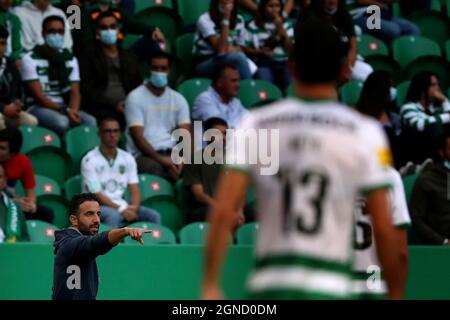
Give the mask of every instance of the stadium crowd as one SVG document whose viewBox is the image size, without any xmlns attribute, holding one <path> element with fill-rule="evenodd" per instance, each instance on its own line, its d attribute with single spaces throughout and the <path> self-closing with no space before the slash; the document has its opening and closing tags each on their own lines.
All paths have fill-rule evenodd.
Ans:
<svg viewBox="0 0 450 320">
<path fill-rule="evenodd" d="M 202 121 L 199 133 L 212 127 L 224 133 L 227 128 L 234 128 L 249 110 L 282 98 L 295 96 L 288 58 L 293 49 L 295 27 L 313 15 L 333 25 L 349 52 L 339 85 L 339 100 L 362 113 L 377 119 L 384 128 L 392 150 L 394 166 L 402 175 L 413 224 L 410 243 L 447 244 L 450 236 L 450 204 L 446 179 L 450 171 L 450 137 L 447 125 L 450 121 L 450 104 L 448 99 L 450 43 L 449 1 L 411 0 L 392 1 L 388 0 L 123 0 L 64 0 L 53 3 L 49 0 L 16 1 L 0 0 L 0 187 L 4 200 L 0 204 L 0 241 L 33 240 L 33 230 L 40 220 L 62 229 L 68 225 L 66 206 L 72 195 L 84 191 L 96 193 L 101 201 L 103 228 L 114 228 L 136 222 L 159 223 L 177 233 L 186 223 L 207 222 L 207 209 L 211 204 L 220 167 L 214 164 L 188 165 L 172 163 L 171 154 L 177 143 L 172 137 L 174 129 L 184 129 L 194 133 L 193 121 Z M 250 193 L 236 226 L 254 221 L 255 210 Z M 381 10 L 381 30 L 368 27 L 370 5 L 378 5 Z M 32 222 L 15 231 L 9 225 L 14 210 L 24 213 L 24 218 Z M 443 30 L 433 31 L 419 18 L 428 15 L 443 23 Z M 74 27 L 71 6 L 78 6 L 80 26 Z"/>
</svg>

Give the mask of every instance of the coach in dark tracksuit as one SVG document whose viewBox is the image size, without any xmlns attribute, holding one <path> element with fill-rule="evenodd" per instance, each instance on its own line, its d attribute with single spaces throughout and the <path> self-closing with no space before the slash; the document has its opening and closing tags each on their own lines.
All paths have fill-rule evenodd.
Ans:
<svg viewBox="0 0 450 320">
<path fill-rule="evenodd" d="M 55 253 L 54 266 L 53 300 L 95 300 L 98 289 L 98 273 L 96 261 L 96 257 L 107 253 L 124 238 L 128 236 L 142 244 L 144 243 L 142 237 L 144 233 L 150 233 L 151 231 L 138 228 L 129 228 L 115 229 L 98 234 L 100 222 L 100 207 L 96 195 L 88 193 L 74 196 L 71 201 L 69 208 L 69 218 L 72 226 L 67 229 L 55 232 L 54 255 Z"/>
</svg>

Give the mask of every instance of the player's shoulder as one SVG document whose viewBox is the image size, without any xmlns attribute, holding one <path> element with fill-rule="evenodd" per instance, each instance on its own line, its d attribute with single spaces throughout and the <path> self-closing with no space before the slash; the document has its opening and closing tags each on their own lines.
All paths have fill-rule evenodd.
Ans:
<svg viewBox="0 0 450 320">
<path fill-rule="evenodd" d="M 124 158 L 127 162 L 132 161 L 134 161 L 134 156 L 133 158 L 132 154 L 125 150 L 120 148 L 117 148 L 117 155 L 120 157 Z"/>
</svg>

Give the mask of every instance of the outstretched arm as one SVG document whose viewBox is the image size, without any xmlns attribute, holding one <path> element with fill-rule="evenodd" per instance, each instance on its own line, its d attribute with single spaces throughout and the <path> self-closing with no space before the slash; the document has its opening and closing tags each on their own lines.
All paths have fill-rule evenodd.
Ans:
<svg viewBox="0 0 450 320">
<path fill-rule="evenodd" d="M 129 236 L 134 240 L 142 244 L 144 244 L 142 237 L 145 234 L 150 233 L 153 231 L 140 228 L 123 228 L 119 229 L 114 229 L 108 232 L 108 239 L 110 243 L 114 246 L 118 244 L 121 240 L 128 236 Z"/>
<path fill-rule="evenodd" d="M 221 294 L 218 285 L 221 266 L 229 239 L 229 235 L 232 231 L 239 210 L 242 206 L 243 199 L 245 198 L 245 190 L 249 181 L 249 177 L 245 174 L 237 171 L 231 171 L 222 175 L 218 187 L 216 197 L 216 201 L 212 208 L 210 215 L 210 219 L 211 223 L 206 248 L 206 274 L 203 283 L 203 299 L 221 299 Z"/>
</svg>

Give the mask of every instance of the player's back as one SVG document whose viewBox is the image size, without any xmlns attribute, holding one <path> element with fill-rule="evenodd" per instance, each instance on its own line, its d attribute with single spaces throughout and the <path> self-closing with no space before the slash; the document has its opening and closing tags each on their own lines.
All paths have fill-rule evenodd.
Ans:
<svg viewBox="0 0 450 320">
<path fill-rule="evenodd" d="M 381 131 L 375 122 L 334 101 L 307 102 L 300 100 L 285 100 L 253 112 L 243 124 L 243 128 L 270 129 L 279 129 L 279 172 L 274 175 L 260 175 L 261 163 L 251 167 L 258 200 L 258 209 L 260 225 L 256 251 L 257 265 L 249 283 L 250 296 L 258 298 L 348 298 L 351 291 L 351 266 L 353 215 L 353 206 L 357 192 L 362 188 L 370 188 L 386 182 L 380 173 L 376 162 L 377 154 L 383 154 L 385 146 Z"/>
</svg>

